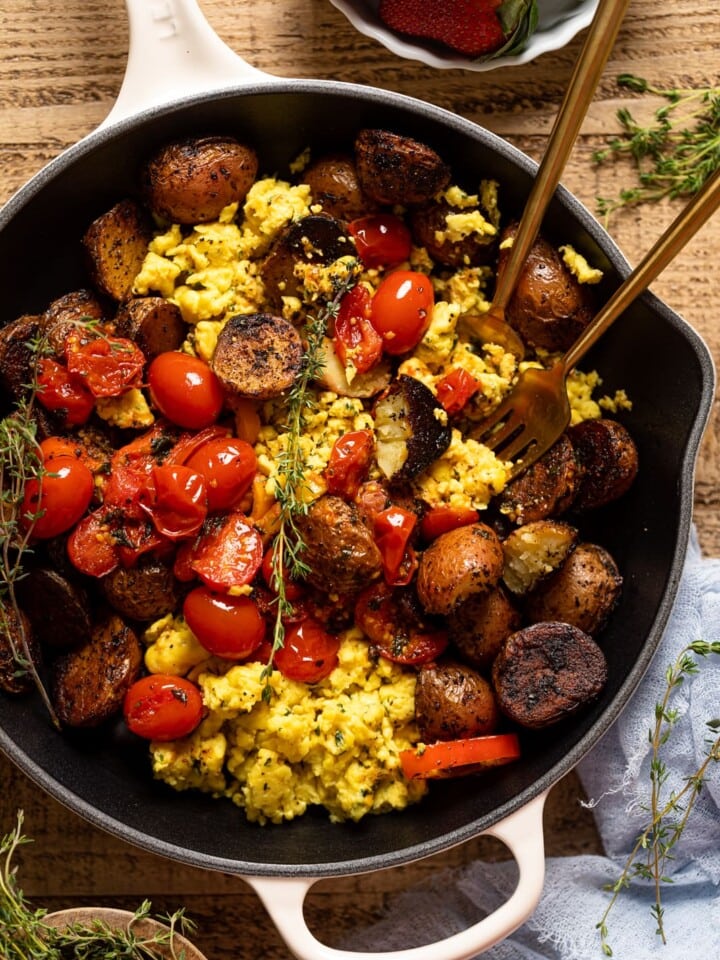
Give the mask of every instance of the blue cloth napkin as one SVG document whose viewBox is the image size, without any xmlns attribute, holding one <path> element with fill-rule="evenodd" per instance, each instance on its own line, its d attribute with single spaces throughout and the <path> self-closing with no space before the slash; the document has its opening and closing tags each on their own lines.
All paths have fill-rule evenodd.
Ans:
<svg viewBox="0 0 720 960">
<path fill-rule="evenodd" d="M 535 913 L 518 932 L 482 955 L 489 960 L 599 960 L 603 957 L 597 925 L 610 899 L 604 885 L 616 881 L 636 840 L 648 823 L 650 744 L 648 734 L 654 724 L 655 708 L 666 688 L 666 671 L 690 641 L 720 641 L 720 559 L 703 558 L 693 529 L 675 606 L 652 664 L 618 721 L 580 764 L 577 771 L 591 802 L 606 856 L 588 855 L 548 859 L 544 892 Z M 666 945 L 657 934 L 653 915 L 654 891 L 649 881 L 635 880 L 621 894 L 608 919 L 608 938 L 615 960 L 690 960 L 720 960 L 720 764 L 711 762 L 703 789 L 664 873 L 673 881 L 662 885 Z M 518 878 L 514 861 L 495 863 L 477 862 L 456 870 L 443 869 L 428 882 L 395 896 L 385 916 L 362 934 L 365 950 L 392 950 L 437 940 L 468 926 L 510 896 Z M 698 658 L 699 671 L 676 690 L 671 703 L 680 714 L 662 756 L 671 774 L 663 794 L 679 790 L 700 765 L 708 749 L 708 720 L 720 717 L 720 657 Z M 408 942 L 407 927 L 398 918 L 412 917 L 413 943 Z"/>
</svg>

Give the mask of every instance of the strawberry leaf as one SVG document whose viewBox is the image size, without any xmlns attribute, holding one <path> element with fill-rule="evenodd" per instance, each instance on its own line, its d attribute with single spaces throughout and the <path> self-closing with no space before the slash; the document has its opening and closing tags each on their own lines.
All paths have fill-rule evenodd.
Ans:
<svg viewBox="0 0 720 960">
<path fill-rule="evenodd" d="M 504 45 L 486 56 L 475 58 L 479 60 L 490 60 L 513 53 L 519 53 L 525 49 L 529 40 L 537 29 L 538 19 L 538 13 L 537 0 L 506 0 L 495 10 L 507 39 Z"/>
</svg>

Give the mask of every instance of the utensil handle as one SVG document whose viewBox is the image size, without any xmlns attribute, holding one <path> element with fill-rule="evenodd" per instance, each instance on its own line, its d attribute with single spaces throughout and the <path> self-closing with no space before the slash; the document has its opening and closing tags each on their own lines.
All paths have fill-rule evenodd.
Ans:
<svg viewBox="0 0 720 960">
<path fill-rule="evenodd" d="M 614 43 L 630 0 L 600 0 L 572 74 L 563 100 L 557 115 L 527 202 L 505 267 L 498 281 L 490 312 L 502 318 L 516 285 L 518 277 L 536 237 L 550 200 L 558 184 Z"/>
<path fill-rule="evenodd" d="M 535 909 L 542 893 L 545 872 L 542 815 L 547 793 L 543 793 L 518 810 L 484 832 L 502 841 L 510 850 L 519 867 L 518 884 L 510 899 L 492 913 L 468 929 L 437 942 L 417 947 L 386 952 L 347 951 L 331 948 L 315 938 L 308 928 L 303 915 L 303 901 L 317 879 L 249 877 L 244 878 L 256 891 L 290 950 L 300 960 L 467 960 L 488 949 L 505 938 L 525 922 Z M 442 891 L 438 892 L 439 902 L 442 906 Z"/>
<path fill-rule="evenodd" d="M 705 183 L 701 189 L 670 225 L 638 265 L 615 292 L 586 328 L 578 339 L 561 360 L 564 370 L 570 370 L 610 326 L 641 293 L 656 279 L 720 205 L 720 168 Z"/>
<path fill-rule="evenodd" d="M 251 66 L 222 41 L 207 21 L 195 0 L 125 0 L 129 22 L 129 52 L 125 75 L 115 105 L 100 126 L 105 127 L 145 109 L 195 94 L 237 86 L 256 79 L 275 79 Z"/>
</svg>

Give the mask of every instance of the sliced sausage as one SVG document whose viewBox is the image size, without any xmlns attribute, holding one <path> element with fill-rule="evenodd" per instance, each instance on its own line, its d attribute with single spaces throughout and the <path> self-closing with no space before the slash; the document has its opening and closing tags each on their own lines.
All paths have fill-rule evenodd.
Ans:
<svg viewBox="0 0 720 960">
<path fill-rule="evenodd" d="M 551 448 L 523 474 L 506 486 L 496 501 L 501 512 L 519 525 L 558 516 L 568 510 L 576 493 L 580 475 L 578 460 L 574 447 L 567 434 L 563 434 Z"/>
<path fill-rule="evenodd" d="M 33 373 L 36 356 L 32 344 L 40 335 L 42 327 L 41 317 L 34 315 L 23 315 L 0 329 L 0 385 L 9 398 L 16 401 L 22 398 L 26 391 L 27 385 L 33 382 Z"/>
<path fill-rule="evenodd" d="M 303 354 L 303 346 L 299 333 L 293 325 L 282 318 L 267 314 L 250 314 L 231 317 L 220 332 L 212 362 L 213 369 L 225 389 L 231 393 L 254 399 L 267 399 L 278 396 L 291 387 L 300 370 Z"/>
<path fill-rule="evenodd" d="M 497 726 L 499 714 L 494 693 L 490 683 L 471 667 L 451 661 L 423 664 L 418 674 L 415 693 L 415 713 L 422 740 L 427 743 L 439 740 L 448 740 L 485 735 L 493 732 Z"/>
<path fill-rule="evenodd" d="M 97 726 L 117 712 L 121 707 L 126 692 L 138 676 L 142 665 L 142 648 L 136 633 L 117 615 L 111 615 L 94 626 L 90 640 L 81 646 L 62 655 L 55 661 L 52 679 L 52 698 L 59 719 L 65 726 L 85 728 Z"/>
<path fill-rule="evenodd" d="M 92 279 L 98 289 L 118 302 L 129 296 L 134 281 L 142 266 L 152 234 L 149 219 L 137 203 L 131 200 L 123 200 L 93 222 L 84 235 L 83 242 L 88 257 Z"/>
<path fill-rule="evenodd" d="M 357 135 L 354 147 L 355 160 L 359 182 L 364 193 L 379 204 L 390 205 L 414 205 L 426 203 L 449 184 L 451 175 L 450 168 L 431 147 L 410 137 L 380 129 L 363 129 Z"/>
<path fill-rule="evenodd" d="M 183 140 L 164 146 L 149 160 L 144 172 L 144 186 L 148 203 L 153 213 L 174 223 L 189 224 L 208 222 L 217 218 L 224 207 L 234 202 L 242 203 L 257 176 L 258 160 L 255 150 L 228 136 L 208 136 Z"/>
<path fill-rule="evenodd" d="M 372 211 L 376 205 L 364 195 L 360 186 L 353 157 L 345 154 L 332 154 L 320 158 L 309 165 L 302 173 L 302 181 L 309 185 L 313 202 L 321 205 L 324 213 L 339 220 L 350 221 Z"/>
<path fill-rule="evenodd" d="M 27 616 L 21 611 L 17 612 L 9 602 L 3 605 L 2 618 L 0 622 L 0 690 L 10 694 L 17 695 L 30 692 L 34 686 L 34 682 L 24 663 L 28 652 L 34 663 L 39 665 L 40 659 L 39 647 Z"/>
<path fill-rule="evenodd" d="M 42 315 L 43 330 L 49 346 L 56 356 L 63 357 L 66 337 L 88 322 L 102 320 L 105 314 L 104 307 L 95 293 L 86 289 L 80 289 L 63 295 L 52 302 Z"/>
<path fill-rule="evenodd" d="M 639 461 L 637 448 L 628 430 L 618 421 L 603 418 L 581 422 L 571 427 L 568 434 L 580 465 L 581 475 L 571 508 L 580 512 L 599 508 L 623 496 L 633 484 L 639 468 Z"/>
<path fill-rule="evenodd" d="M 511 635 L 494 661 L 492 672 L 492 679 L 500 710 L 512 720 L 524 727 L 540 728 L 557 722 L 569 716 L 598 696 L 606 683 L 607 669 L 605 658 L 601 650 L 592 638 L 573 625 L 557 622 L 544 622 L 529 626 Z"/>
<path fill-rule="evenodd" d="M 313 586 L 327 593 L 335 592 L 351 594 L 356 593 L 382 574 L 382 560 L 379 550 L 361 513 L 355 505 L 335 496 L 326 495 L 313 502 L 306 515 L 297 516 L 296 522 L 305 546 L 301 559 L 311 568 L 306 578 Z"/>
<path fill-rule="evenodd" d="M 483 672 L 489 671 L 494 660 L 508 636 L 521 626 L 521 615 L 502 586 L 486 592 L 472 596 L 457 606 L 448 618 L 448 628 L 453 642 L 463 660 Z"/>
<path fill-rule="evenodd" d="M 503 571 L 503 550 L 501 542 L 491 527 L 481 523 L 475 523 L 456 528 L 437 537 L 424 552 L 420 560 L 417 577 L 417 592 L 424 609 L 431 614 L 448 615 L 460 604 L 474 594 L 487 592 L 498 584 Z"/>
<path fill-rule="evenodd" d="M 52 648 L 67 649 L 81 645 L 89 640 L 91 633 L 89 601 L 87 594 L 82 588 L 54 569 L 36 568 L 28 571 L 27 575 L 17 585 L 18 596 L 32 626 L 33 632 L 38 641 Z"/>
<path fill-rule="evenodd" d="M 180 309 L 177 305 L 161 297 L 136 297 L 122 303 L 115 317 L 117 334 L 132 340 L 138 345 L 149 361 L 161 353 L 178 350 L 186 337 L 187 331 Z"/>
<path fill-rule="evenodd" d="M 180 585 L 169 567 L 154 558 L 130 568 L 120 567 L 103 578 L 101 583 L 104 594 L 110 605 L 127 619 L 141 621 L 153 620 L 172 612 L 177 606 L 181 596 Z"/>
</svg>

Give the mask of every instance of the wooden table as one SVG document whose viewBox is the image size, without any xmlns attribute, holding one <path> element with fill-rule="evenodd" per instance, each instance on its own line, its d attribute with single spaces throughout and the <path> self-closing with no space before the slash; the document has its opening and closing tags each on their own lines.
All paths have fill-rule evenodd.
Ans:
<svg viewBox="0 0 720 960">
<path fill-rule="evenodd" d="M 407 93 L 453 110 L 497 132 L 533 156 L 539 157 L 580 45 L 580 40 L 524 66 L 478 74 L 455 70 L 437 71 L 391 56 L 379 45 L 360 36 L 330 4 L 321 0 L 201 0 L 204 13 L 222 38 L 253 65 L 275 75 L 351 80 Z M 25 809 L 25 832 L 37 841 L 21 854 L 21 880 L 27 896 L 51 909 L 94 903 L 134 908 L 147 896 L 160 913 L 184 906 L 198 925 L 197 944 L 211 958 L 286 960 L 290 955 L 248 886 L 233 878 L 171 863 L 104 834 L 50 800 L 5 760 L 0 758 L 0 832 L 11 829 L 17 808 Z M 48 160 L 96 126 L 109 111 L 120 85 L 126 60 L 127 28 L 123 0 L 3 0 L 0 16 L 0 202 L 4 200 Z M 594 167 L 591 155 L 617 127 L 616 110 L 626 104 L 646 116 L 658 102 L 644 99 L 641 106 L 615 85 L 621 72 L 640 74 L 658 86 L 704 86 L 718 82 L 720 23 L 711 5 L 695 0 L 679 0 L 664 6 L 633 0 L 563 181 L 592 210 L 598 195 L 614 195 L 620 183 L 631 183 L 630 168 Z M 331 944 L 345 928 L 372 922 L 393 892 L 443 866 L 498 853 L 490 843 L 480 840 L 417 865 L 317 886 L 308 900 L 308 920 Z M 720 218 L 706 226 L 653 289 L 704 335 L 717 361 L 720 357 L 720 288 L 717 278 Z M 553 788 L 546 811 L 546 843 L 549 856 L 600 850 L 591 815 L 578 804 L 582 793 L 576 777 L 570 774 Z M 718 460 L 720 417 L 714 414 L 707 432 L 697 470 L 695 517 L 705 552 L 720 553 L 720 472 Z M 633 263 L 676 212 L 672 203 L 634 209 L 614 218 L 610 232 Z"/>
</svg>

